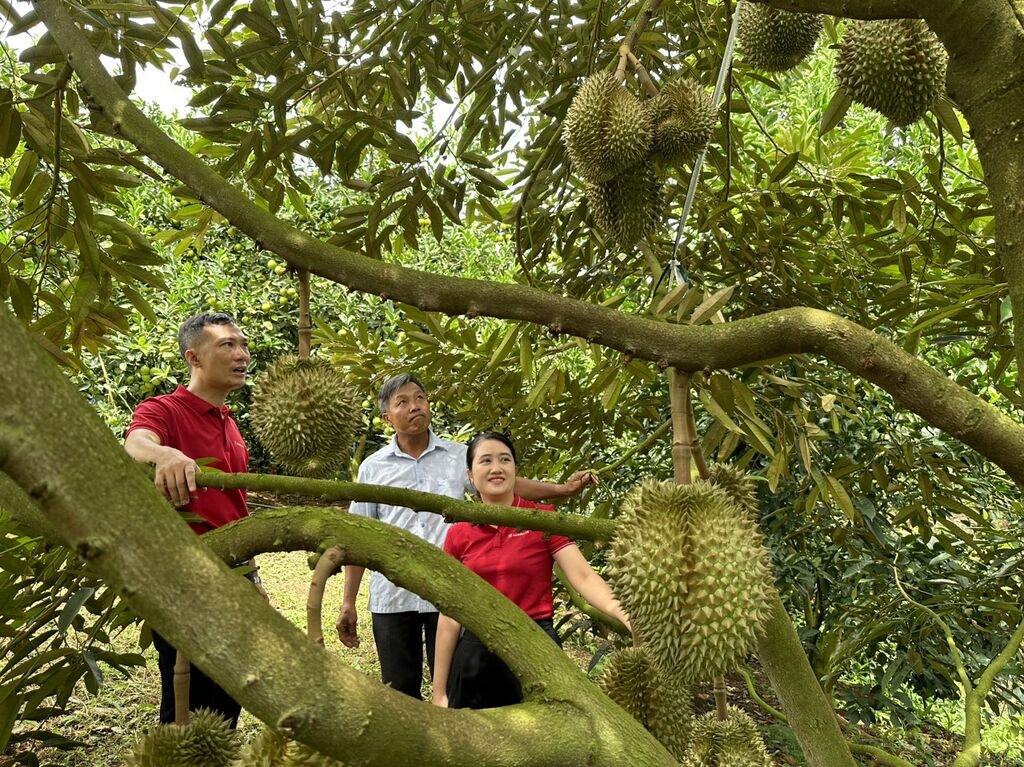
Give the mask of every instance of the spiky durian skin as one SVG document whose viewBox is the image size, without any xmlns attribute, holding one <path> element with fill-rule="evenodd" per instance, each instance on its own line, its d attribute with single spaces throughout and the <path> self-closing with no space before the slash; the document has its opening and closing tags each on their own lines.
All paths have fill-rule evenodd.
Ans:
<svg viewBox="0 0 1024 767">
<path fill-rule="evenodd" d="M 651 116 L 654 127 L 651 145 L 651 157 L 664 165 L 681 166 L 694 162 L 710 140 L 717 118 L 712 99 L 700 83 L 691 78 L 681 77 L 665 84 L 658 96 L 646 102 L 645 107 Z"/>
<path fill-rule="evenodd" d="M 570 159 L 577 173 L 588 182 L 595 184 L 607 182 L 644 159 L 650 148 L 652 128 L 650 116 L 638 100 L 611 73 L 603 71 L 592 75 L 585 81 L 569 106 L 563 125 L 563 136 Z"/>
<path fill-rule="evenodd" d="M 689 687 L 673 685 L 660 676 L 647 649 L 643 646 L 621 649 L 610 657 L 598 682 L 607 695 L 648 729 L 678 760 L 683 754 L 688 741 L 688 731 L 693 715 L 692 694 Z"/>
<path fill-rule="evenodd" d="M 301 359 L 294 356 L 280 357 L 267 371 L 254 388 L 251 417 L 254 430 L 261 443 L 270 453 L 276 462 L 292 473 L 309 477 L 325 477 L 334 472 L 349 455 L 355 428 L 360 420 L 359 400 L 353 390 L 328 361 L 318 358 Z"/>
<path fill-rule="evenodd" d="M 201 709 L 192 713 L 189 725 L 185 729 L 185 734 L 180 749 L 185 764 L 195 767 L 227 767 L 238 755 L 240 748 L 236 731 L 231 728 L 230 723 L 219 714 L 209 710 Z"/>
<path fill-rule="evenodd" d="M 681 762 L 681 767 L 771 767 L 772 761 L 753 720 L 743 711 L 730 707 L 726 720 L 719 720 L 715 711 L 708 712 L 695 720 L 691 729 L 689 745 Z"/>
<path fill-rule="evenodd" d="M 238 755 L 240 747 L 236 733 L 222 716 L 209 710 L 201 709 L 192 713 L 189 724 L 185 725 L 170 724 L 155 726 L 143 736 L 125 762 L 128 767 L 229 767 Z"/>
<path fill-rule="evenodd" d="M 684 755 L 689 742 L 694 713 L 692 691 L 691 687 L 663 674 L 659 674 L 655 685 L 647 728 L 656 739 L 677 759 L 681 759 Z"/>
<path fill-rule="evenodd" d="M 791 70 L 812 53 L 823 27 L 823 15 L 817 14 L 784 11 L 761 3 L 753 3 L 742 0 L 737 5 L 737 39 L 746 62 L 755 69 L 772 72 Z"/>
<path fill-rule="evenodd" d="M 344 767 L 343 763 L 319 753 L 305 745 L 294 741 L 287 740 L 273 731 L 267 729 L 260 732 L 245 749 L 233 767 Z"/>
<path fill-rule="evenodd" d="M 656 680 L 656 671 L 648 652 L 642 647 L 629 647 L 617 651 L 608 659 L 599 681 L 600 686 L 611 699 L 645 727 L 649 727 L 650 713 Z"/>
<path fill-rule="evenodd" d="M 767 553 L 755 524 L 722 490 L 704 481 L 689 485 L 649 481 L 635 488 L 623 503 L 609 561 L 609 574 L 612 587 L 664 677 L 682 685 L 706 681 L 731 668 L 750 651 L 767 620 L 769 599 L 773 587 Z"/>
<path fill-rule="evenodd" d="M 592 217 L 597 226 L 608 234 L 615 245 L 622 249 L 627 250 L 652 231 L 660 220 L 662 184 L 654 170 L 649 165 L 642 163 L 628 169 L 611 180 L 602 184 L 588 184 L 586 193 Z"/>
<path fill-rule="evenodd" d="M 882 113 L 896 126 L 906 126 L 921 118 L 945 91 L 947 57 L 942 44 L 922 19 L 884 19 L 851 22 L 840 40 L 835 66 L 836 79 L 854 101 Z"/>
<path fill-rule="evenodd" d="M 179 725 L 160 725 L 152 728 L 139 738 L 131 752 L 125 758 L 125 767 L 183 767 L 184 763 L 181 757 L 180 750 L 185 728 Z"/>
<path fill-rule="evenodd" d="M 272 730 L 264 729 L 255 736 L 244 748 L 237 762 L 233 767 L 280 767 L 287 744 L 284 738 Z"/>
<path fill-rule="evenodd" d="M 708 482 L 723 489 L 736 504 L 753 520 L 758 519 L 758 507 L 754 482 L 747 473 L 728 464 L 712 464 L 709 468 Z"/>
</svg>

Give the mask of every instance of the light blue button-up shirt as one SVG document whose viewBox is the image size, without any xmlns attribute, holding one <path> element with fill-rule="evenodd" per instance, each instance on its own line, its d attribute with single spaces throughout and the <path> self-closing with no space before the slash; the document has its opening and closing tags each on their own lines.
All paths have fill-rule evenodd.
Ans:
<svg viewBox="0 0 1024 767">
<path fill-rule="evenodd" d="M 411 489 L 462 499 L 472 488 L 467 475 L 465 445 L 439 438 L 431 430 L 427 449 L 416 459 L 400 449 L 396 439 L 364 460 L 360 466 L 357 482 Z M 442 548 L 449 526 L 440 515 L 428 512 L 418 512 L 406 507 L 364 502 L 352 502 L 349 512 L 397 526 L 438 547 Z M 373 613 L 420 612 L 437 612 L 432 604 L 413 593 L 396 585 L 380 573 L 373 571 L 370 582 L 369 610 Z"/>
</svg>

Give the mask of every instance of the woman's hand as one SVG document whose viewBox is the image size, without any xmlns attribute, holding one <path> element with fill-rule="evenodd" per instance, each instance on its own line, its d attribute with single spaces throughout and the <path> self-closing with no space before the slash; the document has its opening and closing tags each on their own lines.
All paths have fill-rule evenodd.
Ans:
<svg viewBox="0 0 1024 767">
<path fill-rule="evenodd" d="M 436 706 L 447 708 L 448 706 L 448 698 L 446 692 L 442 691 L 437 691 L 435 690 L 432 695 L 431 703 Z"/>
</svg>

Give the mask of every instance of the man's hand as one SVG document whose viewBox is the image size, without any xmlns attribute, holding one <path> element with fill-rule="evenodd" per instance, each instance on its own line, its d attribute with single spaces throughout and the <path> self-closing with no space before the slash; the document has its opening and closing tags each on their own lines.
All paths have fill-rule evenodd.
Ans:
<svg viewBox="0 0 1024 767">
<path fill-rule="evenodd" d="M 155 483 L 157 487 L 174 505 L 179 507 L 189 503 L 191 495 L 197 491 L 196 477 L 199 468 L 194 459 L 190 458 L 180 451 L 166 446 L 155 463 Z"/>
<path fill-rule="evenodd" d="M 595 471 L 587 469 L 574 472 L 572 476 L 563 484 L 563 488 L 565 496 L 575 496 L 582 492 L 585 488 L 592 486 L 596 486 L 601 483 Z"/>
<path fill-rule="evenodd" d="M 339 639 L 345 647 L 356 648 L 360 646 L 360 639 L 357 632 L 357 612 L 354 605 L 342 604 L 336 624 Z"/>
</svg>

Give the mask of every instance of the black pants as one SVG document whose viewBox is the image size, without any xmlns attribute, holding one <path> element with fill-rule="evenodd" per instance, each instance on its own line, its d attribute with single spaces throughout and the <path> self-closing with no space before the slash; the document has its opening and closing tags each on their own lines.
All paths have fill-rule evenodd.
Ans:
<svg viewBox="0 0 1024 767">
<path fill-rule="evenodd" d="M 422 699 L 421 691 L 423 672 L 424 646 L 429 671 L 432 678 L 434 665 L 434 648 L 438 616 L 437 612 L 423 613 L 409 611 L 397 613 L 372 613 L 372 625 L 377 654 L 381 667 L 382 681 L 396 690 L 415 698 Z"/>
<path fill-rule="evenodd" d="M 224 690 L 194 665 L 190 663 L 189 694 L 189 710 L 193 711 L 204 708 L 217 712 L 230 721 L 232 728 L 236 728 L 242 707 Z M 160 724 L 172 724 L 175 720 L 174 667 L 178 651 L 158 634 L 153 631 L 153 642 L 158 654 L 158 664 L 161 682 Z"/>
<path fill-rule="evenodd" d="M 519 703 L 523 698 L 521 684 L 504 662 L 492 652 L 471 632 L 463 630 L 454 651 L 447 688 L 449 707 L 478 709 L 499 707 Z M 551 619 L 542 619 L 535 622 L 560 646 L 561 642 L 555 630 Z"/>
</svg>

